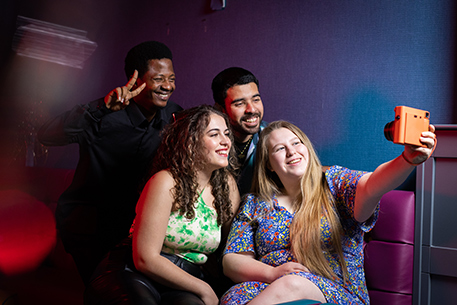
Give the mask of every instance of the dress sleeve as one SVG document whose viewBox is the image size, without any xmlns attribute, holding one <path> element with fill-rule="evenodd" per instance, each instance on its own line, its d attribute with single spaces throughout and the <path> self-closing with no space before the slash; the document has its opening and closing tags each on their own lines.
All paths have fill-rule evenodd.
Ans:
<svg viewBox="0 0 457 305">
<path fill-rule="evenodd" d="M 256 223 L 252 220 L 256 218 L 255 204 L 256 200 L 254 196 L 248 195 L 245 199 L 240 208 L 232 224 L 227 243 L 224 254 L 230 253 L 247 252 L 251 252 L 255 253 L 254 240 L 254 235 L 257 227 Z"/>
<path fill-rule="evenodd" d="M 103 99 L 100 99 L 84 105 L 77 105 L 72 109 L 46 122 L 38 131 L 38 138 L 41 143 L 48 146 L 60 146 L 79 142 L 79 137 L 82 133 L 85 130 L 95 123 L 99 122 L 102 117 L 107 114 L 112 113 L 112 111 L 106 108 Z"/>
<path fill-rule="evenodd" d="M 368 173 L 364 171 L 351 170 L 340 166 L 332 166 L 325 173 L 330 190 L 335 200 L 335 203 L 341 219 L 343 227 L 349 228 L 348 226 L 353 227 L 354 225 L 359 226 L 365 232 L 369 231 L 374 225 L 378 217 L 379 203 L 373 215 L 368 220 L 361 224 L 356 221 L 354 217 L 354 205 L 357 185 L 361 177 Z"/>
</svg>

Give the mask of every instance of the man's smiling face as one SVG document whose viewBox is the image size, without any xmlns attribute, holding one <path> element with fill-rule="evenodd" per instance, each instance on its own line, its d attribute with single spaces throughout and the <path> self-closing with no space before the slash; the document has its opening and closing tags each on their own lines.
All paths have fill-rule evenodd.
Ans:
<svg viewBox="0 0 457 305">
<path fill-rule="evenodd" d="M 142 77 L 137 79 L 136 85 L 139 86 L 146 82 L 146 86 L 138 96 L 134 98 L 135 102 L 147 110 L 153 112 L 158 108 L 162 108 L 165 107 L 171 95 L 175 89 L 175 74 L 173 68 L 172 61 L 169 59 L 163 58 L 165 59 L 153 59 L 149 61 L 149 69 Z"/>
<path fill-rule="evenodd" d="M 229 116 L 236 141 L 242 143 L 248 140 L 250 136 L 258 132 L 260 128 L 260 124 L 263 117 L 263 105 L 257 85 L 252 82 L 244 85 L 235 85 L 227 90 L 227 96 L 225 99 L 225 113 Z"/>
</svg>

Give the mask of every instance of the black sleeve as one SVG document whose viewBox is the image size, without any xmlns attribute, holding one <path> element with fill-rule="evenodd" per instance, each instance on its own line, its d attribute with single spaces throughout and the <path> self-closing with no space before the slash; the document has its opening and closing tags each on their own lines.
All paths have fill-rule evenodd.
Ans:
<svg viewBox="0 0 457 305">
<path fill-rule="evenodd" d="M 113 112 L 106 107 L 103 99 L 99 99 L 84 105 L 77 105 L 72 109 L 46 122 L 38 131 L 38 139 L 43 145 L 52 146 L 61 146 L 73 143 L 78 143 L 79 136 L 88 128 L 93 124 L 98 123 L 103 116 Z"/>
</svg>

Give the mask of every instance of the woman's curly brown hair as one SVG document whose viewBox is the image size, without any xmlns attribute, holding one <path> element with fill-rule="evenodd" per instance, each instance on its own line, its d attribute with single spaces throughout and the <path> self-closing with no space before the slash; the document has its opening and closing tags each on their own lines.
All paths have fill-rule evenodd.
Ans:
<svg viewBox="0 0 457 305">
<path fill-rule="evenodd" d="M 193 219 L 195 216 L 194 206 L 199 196 L 197 189 L 197 171 L 204 168 L 207 158 L 202 145 L 203 141 L 204 132 L 210 122 L 210 117 L 212 113 L 223 117 L 230 130 L 230 125 L 227 116 L 210 106 L 206 105 L 201 105 L 180 112 L 176 117 L 174 122 L 170 124 L 164 129 L 163 138 L 153 162 L 152 167 L 151 176 L 161 170 L 168 170 L 172 175 L 176 186 L 172 189 L 173 203 L 173 211 L 179 210 L 181 215 L 185 215 L 186 218 Z M 225 222 L 232 214 L 228 179 L 236 168 L 236 162 L 234 150 L 234 146 L 232 144 L 229 154 L 229 166 L 226 168 L 221 168 L 213 172 L 210 181 L 214 198 L 214 206 L 217 212 L 218 216 L 217 220 L 219 225 Z M 230 139 L 233 144 L 233 137 L 230 131 Z"/>
</svg>

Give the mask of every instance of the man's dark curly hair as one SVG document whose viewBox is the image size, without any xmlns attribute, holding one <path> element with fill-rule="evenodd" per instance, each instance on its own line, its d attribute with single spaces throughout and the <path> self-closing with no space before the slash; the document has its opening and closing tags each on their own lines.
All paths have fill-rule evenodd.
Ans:
<svg viewBox="0 0 457 305">
<path fill-rule="evenodd" d="M 130 79 L 134 72 L 134 70 L 138 70 L 138 77 L 141 78 L 148 70 L 149 60 L 156 59 L 160 60 L 165 58 L 172 60 L 172 53 L 170 49 L 164 44 L 160 42 L 154 41 L 147 41 L 137 45 L 130 50 L 127 54 L 125 60 L 125 64 L 124 68 L 127 79 Z"/>
<path fill-rule="evenodd" d="M 220 105 L 225 110 L 225 99 L 227 96 L 227 90 L 232 87 L 236 85 L 244 85 L 253 82 L 259 87 L 259 82 L 257 78 L 249 71 L 245 69 L 238 67 L 231 67 L 226 69 L 221 72 L 213 79 L 211 87 L 213 94 L 213 98 L 216 104 Z"/>
<path fill-rule="evenodd" d="M 167 170 L 171 173 L 175 183 L 172 194 L 174 200 L 173 205 L 173 211 L 179 210 L 181 215 L 185 215 L 186 218 L 191 219 L 195 217 L 194 205 L 199 196 L 197 189 L 197 171 L 204 168 L 208 159 L 204 148 L 202 144 L 205 130 L 209 124 L 211 114 L 215 114 L 223 117 L 229 129 L 231 128 L 227 116 L 210 106 L 206 105 L 201 105 L 180 112 L 176 117 L 175 121 L 167 126 L 164 130 L 162 142 L 153 161 L 151 176 L 161 170 Z M 236 163 L 234 148 L 232 144 L 229 154 L 229 166 L 214 171 L 210 179 L 210 184 L 212 188 L 212 194 L 214 197 L 214 206 L 218 215 L 218 225 L 224 223 L 232 214 L 228 179 L 232 172 L 229 168 L 233 168 Z M 233 144 L 233 137 L 230 131 L 230 139 Z"/>
</svg>

